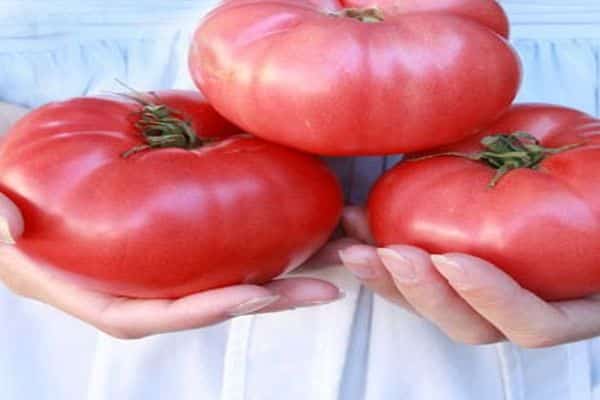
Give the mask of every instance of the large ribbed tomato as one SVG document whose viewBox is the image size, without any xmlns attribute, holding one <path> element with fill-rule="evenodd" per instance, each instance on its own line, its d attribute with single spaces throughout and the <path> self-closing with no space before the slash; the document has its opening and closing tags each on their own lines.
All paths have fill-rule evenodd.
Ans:
<svg viewBox="0 0 600 400">
<path fill-rule="evenodd" d="M 577 111 L 557 106 L 539 105 L 519 105 L 510 110 L 506 115 L 477 137 L 444 149 L 441 153 L 453 152 L 457 154 L 403 162 L 389 172 L 377 183 L 370 196 L 368 208 L 370 223 L 375 237 L 381 245 L 404 243 L 420 246 L 434 253 L 465 252 L 487 259 L 506 271 L 525 287 L 549 300 L 575 298 L 600 292 L 600 121 Z M 538 144 L 524 132 L 539 138 Z M 478 142 L 484 137 L 485 148 Z M 511 136 L 494 136 L 516 133 Z"/>
<path fill-rule="evenodd" d="M 25 117 L 12 128 L 0 151 L 0 189 L 19 206 L 24 215 L 26 231 L 17 244 L 27 254 L 45 261 L 90 287 L 110 293 L 134 297 L 175 297 L 216 287 L 246 282 L 264 282 L 301 263 L 324 243 L 335 227 L 342 208 L 342 197 L 336 178 L 320 161 L 308 155 L 244 135 L 221 117 L 196 93 L 169 91 L 146 97 L 145 105 L 123 98 L 80 98 L 44 106 Z M 149 142 L 157 148 L 146 148 Z"/>
<path fill-rule="evenodd" d="M 460 140 L 493 121 L 510 106 L 520 84 L 520 61 L 505 39 L 508 35 L 508 21 L 503 11 L 495 0 L 274 0 L 227 0 L 205 17 L 197 30 L 190 52 L 190 69 L 195 82 L 219 112 L 249 132 L 273 141 L 318 154 L 331 155 L 384 154 L 422 150 Z"/>
</svg>

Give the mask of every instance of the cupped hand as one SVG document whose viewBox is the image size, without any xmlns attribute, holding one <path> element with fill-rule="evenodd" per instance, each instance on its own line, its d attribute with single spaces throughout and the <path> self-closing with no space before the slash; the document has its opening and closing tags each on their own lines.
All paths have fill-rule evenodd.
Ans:
<svg viewBox="0 0 600 400">
<path fill-rule="evenodd" d="M 341 298 L 341 293 L 335 286 L 322 280 L 307 278 L 288 278 L 275 280 L 265 285 L 241 285 L 211 290 L 174 300 L 157 299 L 153 300 L 124 298 L 88 290 L 52 273 L 52 269 L 47 268 L 41 263 L 30 258 L 13 245 L 23 231 L 23 220 L 17 208 L 8 198 L 0 194 L 0 270 L 0 281 L 17 294 L 49 304 L 88 323 L 113 336 L 120 338 L 137 338 L 160 333 L 204 327 L 238 316 L 260 312 L 271 312 L 323 304 Z M 347 240 L 331 243 L 310 261 L 312 266 L 330 263 L 335 250 L 345 247 Z"/>
<path fill-rule="evenodd" d="M 24 231 L 24 221 L 17 207 L 5 196 L 0 193 L 0 281 L 17 294 L 44 302 L 78 318 L 113 336 L 121 338 L 137 338 L 160 333 L 204 327 L 238 316 L 261 312 L 272 312 L 327 303 L 340 298 L 342 294 L 335 286 L 322 280 L 307 278 L 288 278 L 275 280 L 265 285 L 241 285 L 206 291 L 175 300 L 146 300 L 118 297 L 85 289 L 53 273 L 52 269 L 22 253 L 14 244 Z M 337 250 L 353 243 L 343 239 L 331 243 L 309 261 L 310 266 L 331 265 L 337 261 Z M 0 103 L 0 136 L 28 110 L 11 104 Z"/>
<path fill-rule="evenodd" d="M 341 250 L 340 255 L 346 267 L 369 288 L 381 296 L 414 312 L 431 321 L 450 337 L 459 342 L 470 344 L 487 344 L 507 340 L 527 348 L 547 347 L 589 338 L 600 335 L 600 298 L 592 297 L 578 300 L 548 303 L 522 287 L 500 269 L 484 260 L 466 254 L 452 253 L 440 255 L 433 255 L 413 246 L 398 245 L 381 248 L 374 248 L 365 213 L 360 207 L 346 208 L 344 224 L 347 233 L 362 240 L 365 244 L 355 245 Z"/>
</svg>

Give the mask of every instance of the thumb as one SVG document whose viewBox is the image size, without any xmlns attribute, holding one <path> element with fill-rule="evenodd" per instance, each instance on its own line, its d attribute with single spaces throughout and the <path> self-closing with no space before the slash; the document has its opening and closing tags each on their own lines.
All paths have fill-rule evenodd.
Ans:
<svg viewBox="0 0 600 400">
<path fill-rule="evenodd" d="M 24 230 L 24 223 L 22 215 L 17 206 L 7 197 L 0 193 L 0 243 L 14 244 L 17 239 L 21 236 Z"/>
<path fill-rule="evenodd" d="M 342 226 L 347 236 L 361 241 L 367 244 L 374 244 L 375 241 L 371 233 L 366 212 L 363 207 L 353 206 L 347 206 L 344 210 L 342 218 Z"/>
</svg>

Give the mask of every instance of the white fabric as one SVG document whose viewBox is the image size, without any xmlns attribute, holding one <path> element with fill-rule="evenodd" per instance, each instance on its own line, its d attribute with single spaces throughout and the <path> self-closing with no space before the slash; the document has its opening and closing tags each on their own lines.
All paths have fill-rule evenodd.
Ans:
<svg viewBox="0 0 600 400">
<path fill-rule="evenodd" d="M 415 400 L 600 400 L 600 341 L 593 340 L 542 350 L 525 350 L 508 343 L 478 347 L 454 344 L 428 322 L 413 316 L 367 292 L 342 268 L 331 268 L 317 273 L 341 286 L 348 295 L 343 301 L 321 307 L 255 317 L 246 317 L 206 329 L 158 336 L 136 341 L 118 341 L 48 307 L 17 298 L 0 287 L 0 400 L 150 400 L 159 399 L 198 400 L 388 400 L 392 399 Z M 1 0 L 0 5 L 0 100 L 31 106 L 67 97 L 120 89 L 113 79 L 118 78 L 141 90 L 169 87 L 192 88 L 186 65 L 186 52 L 193 26 L 212 3 L 200 0 L 68 1 Z M 600 3 L 596 0 L 504 0 L 513 24 L 513 42 L 524 60 L 525 76 L 519 100 L 560 103 L 600 115 Z M 344 182 L 349 201 L 363 202 L 369 187 L 380 173 L 398 161 L 399 157 L 329 160 Z"/>
</svg>

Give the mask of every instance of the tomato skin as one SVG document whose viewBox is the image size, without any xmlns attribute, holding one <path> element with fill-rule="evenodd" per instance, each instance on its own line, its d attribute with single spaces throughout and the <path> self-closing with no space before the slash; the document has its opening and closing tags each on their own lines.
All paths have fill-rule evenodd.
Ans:
<svg viewBox="0 0 600 400">
<path fill-rule="evenodd" d="M 537 136 L 547 148 L 585 142 L 582 147 L 547 157 L 537 169 L 516 169 L 504 176 L 493 189 L 487 186 L 496 171 L 484 163 L 448 156 L 404 162 L 387 172 L 373 188 L 368 203 L 369 220 L 376 239 L 381 246 L 403 243 L 422 247 L 433 253 L 464 252 L 486 259 L 506 271 L 522 285 L 548 300 L 560 300 L 578 298 L 600 292 L 600 125 L 600 121 L 577 111 L 557 106 L 539 105 L 520 105 L 514 107 L 498 121 L 478 136 L 439 151 L 480 152 L 479 139 L 485 135 L 523 131 Z"/>
<path fill-rule="evenodd" d="M 458 141 L 486 126 L 508 109 L 519 87 L 521 75 L 519 58 L 505 39 L 508 29 L 506 15 L 494 0 L 412 0 L 367 2 L 383 9 L 385 21 L 377 23 L 364 23 L 354 19 L 327 15 L 343 7 L 334 1 L 279 0 L 275 2 L 247 0 L 229 0 L 207 15 L 197 30 L 190 51 L 190 71 L 197 85 L 219 112 L 249 132 L 269 140 L 306 151 L 324 155 L 372 155 L 419 151 Z M 367 1 L 358 0 L 346 3 L 348 7 L 366 5 Z"/>
<path fill-rule="evenodd" d="M 212 288 L 241 283 L 262 283 L 301 263 L 325 242 L 337 224 L 343 203 L 340 187 L 334 175 L 314 157 L 245 135 L 221 117 L 197 93 L 170 91 L 157 93 L 161 102 L 185 114 L 200 137 L 220 137 L 220 141 L 192 150 L 172 148 L 148 150 L 123 159 L 123 152 L 144 142 L 133 124 L 140 106 L 124 99 L 81 98 L 45 106 L 31 113 L 14 126 L 0 151 L 0 189 L 18 205 L 24 214 L 26 231 L 17 244 L 25 253 L 55 266 L 55 272 L 62 273 L 88 287 L 113 294 L 141 298 L 174 298 Z"/>
</svg>

